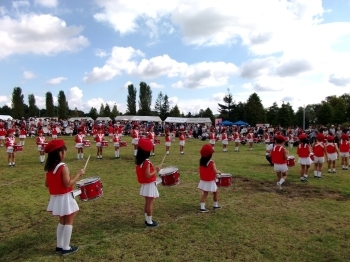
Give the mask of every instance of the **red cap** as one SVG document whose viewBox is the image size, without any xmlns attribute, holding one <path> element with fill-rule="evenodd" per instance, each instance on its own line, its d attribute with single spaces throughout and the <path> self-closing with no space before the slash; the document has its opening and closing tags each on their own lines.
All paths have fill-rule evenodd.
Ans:
<svg viewBox="0 0 350 262">
<path fill-rule="evenodd" d="M 327 141 L 329 142 L 333 142 L 334 141 L 334 137 L 330 135 L 327 136 Z"/>
<path fill-rule="evenodd" d="M 44 132 L 41 128 L 39 131 L 38 129 L 38 134 L 44 134 Z"/>
<path fill-rule="evenodd" d="M 138 142 L 138 147 L 147 152 L 148 152 L 152 151 L 153 147 L 153 143 L 148 139 L 144 138 L 140 138 Z"/>
<path fill-rule="evenodd" d="M 324 141 L 325 137 L 323 133 L 318 133 L 316 137 L 317 141 Z"/>
<path fill-rule="evenodd" d="M 298 136 L 299 140 L 301 140 L 307 138 L 307 135 L 304 133 L 303 133 Z"/>
<path fill-rule="evenodd" d="M 14 132 L 14 130 L 12 129 L 8 129 L 7 132 L 7 134 L 13 134 Z"/>
<path fill-rule="evenodd" d="M 65 146 L 65 144 L 64 140 L 52 140 L 46 145 L 45 149 L 45 153 L 50 153 Z"/>
<path fill-rule="evenodd" d="M 211 145 L 210 144 L 207 144 L 203 145 L 200 151 L 201 156 L 206 157 L 210 156 L 213 152 L 214 151 Z"/>
<path fill-rule="evenodd" d="M 346 134 L 344 132 L 341 136 L 341 139 L 344 140 L 348 140 L 349 138 L 350 137 Z"/>
<path fill-rule="evenodd" d="M 285 137 L 281 135 L 277 135 L 275 138 L 275 139 L 283 142 L 286 141 Z"/>
</svg>

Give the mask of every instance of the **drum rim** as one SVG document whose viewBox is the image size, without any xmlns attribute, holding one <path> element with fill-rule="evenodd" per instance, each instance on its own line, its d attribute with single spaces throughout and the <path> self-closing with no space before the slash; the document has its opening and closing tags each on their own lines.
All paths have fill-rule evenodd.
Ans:
<svg viewBox="0 0 350 262">
<path fill-rule="evenodd" d="M 76 184 L 79 185 L 87 185 L 91 184 L 96 181 L 99 181 L 100 179 L 100 177 L 89 177 L 91 178 L 87 178 L 77 181 Z M 84 180 L 88 180 L 86 179 L 95 179 L 85 183 L 78 183 Z"/>
<path fill-rule="evenodd" d="M 219 179 L 221 177 L 232 177 L 232 175 L 228 173 L 222 173 L 219 175 Z"/>
<path fill-rule="evenodd" d="M 177 172 L 178 170 L 178 168 L 174 166 L 168 166 L 170 167 L 162 168 L 161 171 L 160 169 L 158 173 L 160 176 L 164 176 L 173 174 Z M 175 169 L 171 172 L 170 172 L 163 174 L 160 172 L 164 169 L 166 169 L 167 168 L 173 168 Z"/>
</svg>

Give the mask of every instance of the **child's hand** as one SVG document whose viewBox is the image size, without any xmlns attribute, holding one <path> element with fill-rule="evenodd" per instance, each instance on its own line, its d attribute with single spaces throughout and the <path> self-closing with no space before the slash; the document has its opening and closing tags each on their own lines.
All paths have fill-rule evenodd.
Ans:
<svg viewBox="0 0 350 262">
<path fill-rule="evenodd" d="M 158 172 L 162 169 L 162 165 L 158 165 L 160 166 L 156 166 L 156 171 Z"/>
<path fill-rule="evenodd" d="M 80 169 L 78 172 L 79 176 L 83 176 L 85 173 L 85 169 Z"/>
</svg>

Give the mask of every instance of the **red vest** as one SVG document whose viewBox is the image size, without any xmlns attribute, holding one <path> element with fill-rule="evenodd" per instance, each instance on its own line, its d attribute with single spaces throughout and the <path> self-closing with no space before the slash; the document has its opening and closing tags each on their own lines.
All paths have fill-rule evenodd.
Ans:
<svg viewBox="0 0 350 262">
<path fill-rule="evenodd" d="M 341 152 L 345 152 L 343 153 L 348 152 L 349 152 L 349 141 L 347 140 L 341 140 L 339 146 L 340 153 Z"/>
<path fill-rule="evenodd" d="M 336 153 L 336 147 L 334 143 L 328 143 L 326 147 L 326 149 L 327 153 L 331 154 L 332 153 Z"/>
<path fill-rule="evenodd" d="M 286 164 L 287 162 L 287 161 L 284 157 L 285 148 L 279 145 L 275 145 L 271 152 L 271 159 L 274 164 Z"/>
<path fill-rule="evenodd" d="M 323 143 L 321 142 L 316 142 L 315 144 L 314 142 L 313 148 L 314 156 L 319 157 L 324 157 L 324 149 L 325 147 Z"/>
<path fill-rule="evenodd" d="M 308 144 L 299 144 L 297 150 L 297 152 L 298 156 L 304 158 L 304 157 L 308 157 L 310 154 L 310 152 Z"/>
<path fill-rule="evenodd" d="M 113 142 L 119 142 L 120 141 L 120 137 L 118 133 L 115 133 L 113 136 Z"/>
<path fill-rule="evenodd" d="M 83 135 L 77 134 L 75 137 L 75 142 L 78 143 L 83 143 L 83 137 L 84 139 Z"/>
<path fill-rule="evenodd" d="M 154 175 L 148 178 L 146 178 L 145 174 L 147 166 L 150 165 L 150 172 L 151 174 L 154 170 L 153 164 L 151 163 L 149 159 L 147 159 L 140 165 L 136 165 L 136 173 L 138 181 L 141 184 L 149 183 L 157 181 L 156 180 L 156 176 Z"/>
<path fill-rule="evenodd" d="M 66 187 L 64 184 L 62 176 L 62 172 L 63 168 L 65 165 L 64 163 L 61 163 L 62 165 L 58 167 L 58 168 L 55 174 L 54 175 L 54 170 L 48 171 L 46 174 L 46 178 L 50 195 L 59 195 L 67 193 L 72 191 L 73 189 L 73 187 Z"/>
<path fill-rule="evenodd" d="M 204 181 L 212 181 L 216 179 L 216 175 L 213 168 L 214 161 L 212 160 L 210 160 L 204 168 L 204 166 L 200 166 L 199 169 L 200 179 Z"/>
<path fill-rule="evenodd" d="M 165 141 L 167 142 L 171 142 L 171 137 L 167 135 L 165 137 Z"/>
</svg>

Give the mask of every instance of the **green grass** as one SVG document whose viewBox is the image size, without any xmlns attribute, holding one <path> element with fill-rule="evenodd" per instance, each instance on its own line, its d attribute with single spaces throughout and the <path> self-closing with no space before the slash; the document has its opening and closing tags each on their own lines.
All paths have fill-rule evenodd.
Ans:
<svg viewBox="0 0 350 262">
<path fill-rule="evenodd" d="M 160 224 L 159 228 L 149 229 L 144 227 L 143 199 L 139 194 L 140 185 L 136 182 L 134 159 L 129 137 L 124 137 L 128 144 L 127 148 L 121 148 L 121 159 L 114 159 L 114 153 L 111 145 L 105 149 L 103 160 L 96 160 L 96 147 L 85 148 L 85 159 L 91 154 L 85 177 L 100 177 L 103 184 L 104 196 L 84 203 L 77 198 L 80 209 L 75 220 L 71 243 L 80 247 L 78 252 L 64 259 L 66 261 L 350 261 L 350 171 L 342 171 L 339 161 L 336 174 L 323 173 L 323 179 L 314 179 L 311 168 L 309 182 L 302 184 L 299 180 L 299 165 L 289 169 L 287 181 L 280 192 L 276 190 L 275 174 L 265 159 L 265 144 L 254 144 L 254 151 L 248 151 L 248 146 L 240 146 L 240 153 L 233 152 L 233 144 L 229 144 L 229 152 L 225 153 L 221 151 L 221 143 L 217 144 L 213 158 L 217 165 L 218 169 L 233 176 L 233 186 L 228 188 L 219 188 L 219 203 L 224 208 L 204 214 L 198 212 L 201 193 L 197 188 L 199 180 L 198 173 L 199 151 L 204 142 L 196 139 L 186 142 L 185 155 L 180 155 L 178 141 L 172 144 L 170 154 L 165 160 L 163 166 L 177 166 L 181 176 L 181 184 L 170 187 L 158 186 L 161 197 L 155 200 L 154 217 Z M 1 148 L 0 185 L 0 261 L 62 261 L 63 258 L 53 253 L 56 243 L 56 228 L 58 220 L 45 211 L 50 196 L 44 185 L 45 172 L 40 162 L 34 139 L 27 138 L 24 151 L 17 153 L 16 167 L 12 168 L 7 167 L 5 148 Z M 76 160 L 76 152 L 72 137 L 64 137 L 68 148 L 66 160 L 72 174 L 84 166 L 85 162 Z M 156 147 L 156 156 L 150 159 L 155 165 L 160 164 L 165 153 L 164 140 Z M 207 207 L 212 207 L 212 194 L 207 198 Z M 291 149 L 290 154 L 296 156 L 295 149 Z"/>
</svg>

